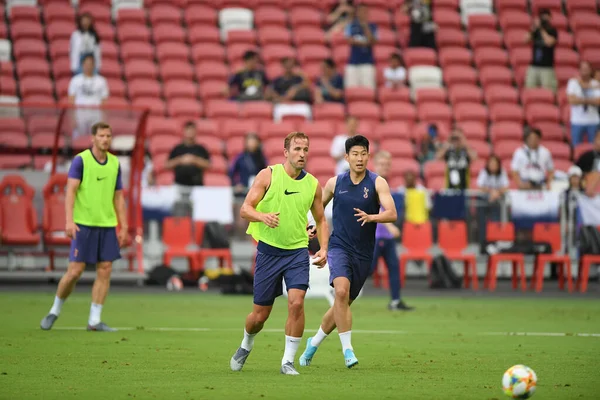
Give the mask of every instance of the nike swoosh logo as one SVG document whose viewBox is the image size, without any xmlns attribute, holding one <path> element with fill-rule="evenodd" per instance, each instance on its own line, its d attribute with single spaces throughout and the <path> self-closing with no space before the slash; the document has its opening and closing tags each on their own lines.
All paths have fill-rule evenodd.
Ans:
<svg viewBox="0 0 600 400">
<path fill-rule="evenodd" d="M 97 177 L 98 182 L 99 181 L 104 179 L 107 177 L 101 177 L 103 178 Z"/>
<path fill-rule="evenodd" d="M 339 191 L 339 194 L 343 194 L 349 192 L 347 190 L 345 191 Z"/>
<path fill-rule="evenodd" d="M 297 194 L 300 192 L 290 192 L 286 189 L 284 193 L 286 195 Z"/>
</svg>

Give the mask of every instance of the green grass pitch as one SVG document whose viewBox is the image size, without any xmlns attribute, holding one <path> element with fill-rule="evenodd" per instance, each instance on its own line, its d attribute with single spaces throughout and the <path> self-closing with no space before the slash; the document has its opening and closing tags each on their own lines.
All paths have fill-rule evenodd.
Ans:
<svg viewBox="0 0 600 400">
<path fill-rule="evenodd" d="M 411 313 L 392 313 L 387 310 L 385 297 L 362 297 L 353 305 L 354 327 L 353 344 L 360 364 L 350 371 L 345 368 L 339 340 L 335 333 L 322 344 L 310 367 L 303 368 L 296 362 L 301 376 L 281 376 L 279 370 L 283 349 L 283 327 L 286 315 L 285 298 L 279 298 L 265 330 L 256 339 L 254 349 L 241 373 L 229 371 L 229 359 L 241 342 L 243 321 L 251 306 L 251 297 L 227 297 L 196 292 L 172 293 L 114 293 L 109 296 L 102 318 L 112 326 L 130 328 L 116 333 L 99 333 L 73 329 L 86 327 L 90 295 L 79 291 L 68 300 L 54 329 L 48 332 L 39 330 L 39 322 L 51 306 L 51 293 L 0 293 L 0 399 L 290 399 L 503 399 L 501 380 L 503 372 L 512 365 L 522 363 L 534 369 L 538 376 L 537 399 L 597 399 L 600 395 L 600 336 L 577 336 L 577 333 L 600 333 L 600 304 L 594 299 L 502 298 L 463 298 L 435 297 L 409 298 L 418 309 Z M 325 300 L 311 299 L 306 302 L 307 337 L 316 329 L 327 304 Z M 500 332 L 569 333 L 565 336 L 514 336 L 494 334 Z"/>
</svg>

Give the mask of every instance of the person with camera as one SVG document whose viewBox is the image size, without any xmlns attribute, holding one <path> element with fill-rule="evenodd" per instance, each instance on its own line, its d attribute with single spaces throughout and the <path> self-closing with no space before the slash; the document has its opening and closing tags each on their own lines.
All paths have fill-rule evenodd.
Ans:
<svg viewBox="0 0 600 400">
<path fill-rule="evenodd" d="M 533 129 L 526 133 L 524 138 L 525 144 L 515 150 L 511 163 L 511 169 L 513 178 L 516 183 L 518 188 L 522 190 L 550 190 L 554 172 L 554 166 L 551 153 L 548 149 L 540 144 L 542 135 L 539 129 Z"/>
<path fill-rule="evenodd" d="M 526 73 L 525 86 L 528 88 L 533 88 L 540 87 L 556 91 L 557 83 L 554 67 L 555 46 L 558 40 L 558 35 L 557 30 L 551 25 L 551 12 L 547 9 L 542 9 L 539 13 L 539 17 L 534 18 L 532 30 L 526 35 L 526 42 L 532 42 L 532 61 Z"/>
<path fill-rule="evenodd" d="M 568 102 L 570 106 L 571 140 L 573 147 L 583 142 L 583 135 L 587 134 L 588 143 L 594 143 L 594 139 L 600 122 L 599 108 L 600 104 L 600 82 L 593 78 L 593 70 L 591 64 L 587 61 L 581 61 L 579 68 L 579 76 L 569 79 L 566 90 Z"/>
<path fill-rule="evenodd" d="M 448 142 L 443 144 L 436 154 L 436 159 L 442 160 L 446 160 L 446 189 L 452 189 L 465 190 L 469 188 L 470 182 L 470 165 L 477 157 L 477 153 L 472 149 L 467 146 L 466 141 L 462 131 L 458 128 L 454 128 Z"/>
</svg>

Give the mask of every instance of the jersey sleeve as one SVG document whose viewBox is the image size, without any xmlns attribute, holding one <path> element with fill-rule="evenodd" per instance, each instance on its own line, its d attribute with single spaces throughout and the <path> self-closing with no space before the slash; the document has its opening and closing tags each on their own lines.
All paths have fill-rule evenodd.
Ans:
<svg viewBox="0 0 600 400">
<path fill-rule="evenodd" d="M 119 164 L 118 170 L 116 182 L 115 189 L 115 191 L 118 191 L 123 189 L 122 180 L 121 168 Z"/>
<path fill-rule="evenodd" d="M 73 160 L 69 169 L 68 174 L 68 178 L 76 179 L 81 181 L 83 177 L 83 160 L 82 160 L 81 156 L 76 156 Z"/>
</svg>

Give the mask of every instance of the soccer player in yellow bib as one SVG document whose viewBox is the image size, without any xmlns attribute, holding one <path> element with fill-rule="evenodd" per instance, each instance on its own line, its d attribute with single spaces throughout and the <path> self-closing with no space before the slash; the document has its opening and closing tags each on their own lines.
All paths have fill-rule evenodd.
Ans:
<svg viewBox="0 0 600 400">
<path fill-rule="evenodd" d="M 231 359 L 230 366 L 233 371 L 241 371 L 253 347 L 255 337 L 262 329 L 271 312 L 275 298 L 283 293 L 282 283 L 284 278 L 288 295 L 288 317 L 285 328 L 285 350 L 282 360 L 280 372 L 287 375 L 299 375 L 294 366 L 294 359 L 302 338 L 305 323 L 304 308 L 304 299 L 309 283 L 310 263 L 308 249 L 308 211 L 312 211 L 317 227 L 318 237 L 321 247 L 312 262 L 320 267 L 326 265 L 329 234 L 323 206 L 321 188 L 316 178 L 304 170 L 309 150 L 309 139 L 303 132 L 292 132 L 284 140 L 284 153 L 286 160 L 284 164 L 273 165 L 261 170 L 256 177 L 240 211 L 241 217 L 250 222 L 247 232 L 258 242 L 254 278 L 254 303 L 252 312 L 246 318 L 243 341 Z"/>
<path fill-rule="evenodd" d="M 53 306 L 48 314 L 41 322 L 41 329 L 50 330 L 60 314 L 64 302 L 71 293 L 87 264 L 96 264 L 97 275 L 92 290 L 92 301 L 87 330 L 94 331 L 116 331 L 101 321 L 101 311 L 109 289 L 112 262 L 120 258 L 120 246 L 125 242 L 128 228 L 127 224 L 125 202 L 122 190 L 121 170 L 117 157 L 109 153 L 112 136 L 111 128 L 107 123 L 99 122 L 92 126 L 92 148 L 80 153 L 75 157 L 69 170 L 65 203 L 66 211 L 66 233 L 72 240 L 68 269 L 59 283 Z M 121 228 L 118 238 L 116 231 L 117 222 L 120 222 Z"/>
</svg>

